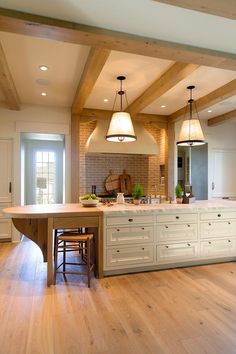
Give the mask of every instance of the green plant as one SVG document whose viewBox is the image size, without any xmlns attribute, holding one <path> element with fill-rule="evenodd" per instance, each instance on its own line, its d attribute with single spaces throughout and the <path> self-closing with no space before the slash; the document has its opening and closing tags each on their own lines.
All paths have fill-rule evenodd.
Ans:
<svg viewBox="0 0 236 354">
<path fill-rule="evenodd" d="M 143 195 L 143 189 L 141 185 L 139 184 L 135 184 L 134 189 L 132 195 L 134 199 L 140 199 Z"/>
<path fill-rule="evenodd" d="M 176 198 L 182 198 L 183 194 L 183 190 L 180 184 L 177 184 L 175 188 L 175 192 Z"/>
</svg>

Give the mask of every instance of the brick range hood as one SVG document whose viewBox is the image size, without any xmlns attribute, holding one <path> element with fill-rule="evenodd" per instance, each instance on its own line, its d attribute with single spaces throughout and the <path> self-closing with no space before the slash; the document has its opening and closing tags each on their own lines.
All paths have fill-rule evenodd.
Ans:
<svg viewBox="0 0 236 354">
<path fill-rule="evenodd" d="M 142 123 L 133 122 L 134 127 L 137 137 L 137 141 L 129 143 L 120 143 L 108 142 L 105 138 L 108 129 L 109 121 L 104 119 L 105 120 L 99 120 L 94 130 L 87 140 L 85 148 L 85 153 L 89 154 L 92 153 L 104 153 L 131 154 L 154 155 L 159 155 L 159 148 L 155 139 L 145 128 Z"/>
</svg>

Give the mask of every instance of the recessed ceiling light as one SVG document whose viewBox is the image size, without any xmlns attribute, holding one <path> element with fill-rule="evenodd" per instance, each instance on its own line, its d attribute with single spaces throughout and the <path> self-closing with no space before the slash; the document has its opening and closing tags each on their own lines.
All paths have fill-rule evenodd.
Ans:
<svg viewBox="0 0 236 354">
<path fill-rule="evenodd" d="M 41 69 L 39 70 L 46 71 L 48 70 L 48 67 L 44 65 L 42 65 L 38 67 Z"/>
<path fill-rule="evenodd" d="M 108 102 L 110 100 L 106 98 L 105 97 L 104 102 Z"/>
<path fill-rule="evenodd" d="M 161 108 L 166 108 L 166 105 L 161 105 Z"/>
<path fill-rule="evenodd" d="M 213 111 L 211 110 L 206 111 L 209 113 L 210 113 Z"/>
<path fill-rule="evenodd" d="M 46 92 L 42 92 L 41 95 L 43 96 L 47 96 L 47 93 Z"/>
</svg>

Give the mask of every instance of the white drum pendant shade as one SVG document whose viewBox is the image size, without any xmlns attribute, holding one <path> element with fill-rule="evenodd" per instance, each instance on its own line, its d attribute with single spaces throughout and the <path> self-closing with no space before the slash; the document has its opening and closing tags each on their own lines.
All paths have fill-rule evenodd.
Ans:
<svg viewBox="0 0 236 354">
<path fill-rule="evenodd" d="M 201 145 L 205 144 L 204 137 L 201 127 L 200 122 L 198 119 L 189 119 L 191 120 L 187 120 L 183 121 L 177 143 L 180 146 L 194 146 Z"/>
<path fill-rule="evenodd" d="M 109 126 L 108 131 L 106 136 L 106 140 L 113 142 L 132 142 L 136 140 L 137 140 L 134 130 L 131 118 L 129 113 L 125 112 L 115 112 L 112 116 Z"/>
</svg>

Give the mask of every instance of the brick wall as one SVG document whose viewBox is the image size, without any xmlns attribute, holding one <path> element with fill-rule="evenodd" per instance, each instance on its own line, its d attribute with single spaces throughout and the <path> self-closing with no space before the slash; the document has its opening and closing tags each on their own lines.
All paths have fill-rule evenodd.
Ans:
<svg viewBox="0 0 236 354">
<path fill-rule="evenodd" d="M 165 185 L 160 183 L 161 181 L 161 173 L 163 173 L 163 167 L 165 163 L 165 157 L 166 153 L 165 149 L 166 143 L 166 133 L 165 129 L 160 129 L 151 124 L 145 124 L 145 127 L 154 137 L 160 150 L 160 154 L 156 156 L 127 154 L 85 154 L 85 145 L 90 135 L 96 126 L 96 122 L 92 122 L 88 123 L 81 123 L 80 128 L 80 195 L 91 192 L 91 185 L 97 185 L 97 194 L 102 194 L 106 193 L 104 183 L 110 172 L 112 170 L 113 174 L 120 175 L 122 174 L 124 169 L 130 175 L 132 184 L 139 183 L 143 186 L 145 195 L 154 194 L 165 194 Z"/>
</svg>

